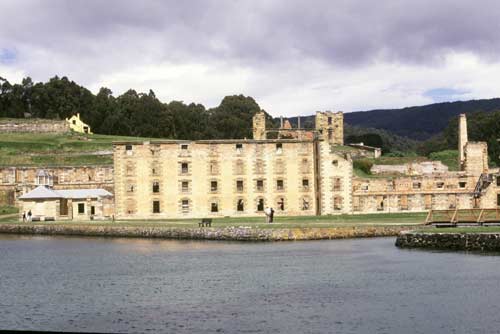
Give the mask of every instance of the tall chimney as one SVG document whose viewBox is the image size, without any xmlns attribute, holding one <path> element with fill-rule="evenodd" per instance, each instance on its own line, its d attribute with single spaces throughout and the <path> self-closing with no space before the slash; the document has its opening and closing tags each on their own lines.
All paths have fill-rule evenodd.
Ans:
<svg viewBox="0 0 500 334">
<path fill-rule="evenodd" d="M 458 131 L 458 142 L 459 160 L 459 164 L 460 170 L 464 170 L 465 159 L 464 148 L 468 141 L 467 122 L 466 115 L 464 114 L 460 114 L 459 118 Z"/>
<path fill-rule="evenodd" d="M 297 121 L 298 124 L 297 127 L 299 130 L 301 127 L 301 120 L 300 116 L 298 116 Z"/>
<path fill-rule="evenodd" d="M 280 128 L 283 128 L 283 118 L 284 117 L 280 116 Z"/>
</svg>

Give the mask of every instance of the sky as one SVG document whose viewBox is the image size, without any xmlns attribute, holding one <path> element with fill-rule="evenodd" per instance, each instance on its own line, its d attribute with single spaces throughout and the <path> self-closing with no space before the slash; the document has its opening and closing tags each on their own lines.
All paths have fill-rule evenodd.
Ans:
<svg viewBox="0 0 500 334">
<path fill-rule="evenodd" d="M 274 116 L 310 115 L 318 110 L 353 111 L 421 105 L 438 102 L 500 97 L 500 2 L 485 0 L 303 0 L 212 0 L 155 1 L 151 0 L 0 0 L 0 76 L 15 84 L 28 75 L 35 81 L 46 81 L 55 75 L 67 77 L 97 93 L 100 87 L 109 87 L 116 96 L 131 88 L 143 93 L 152 89 L 162 102 L 176 100 L 201 103 L 208 107 L 217 106 L 224 96 L 238 94 L 254 97 L 261 107 Z"/>
</svg>

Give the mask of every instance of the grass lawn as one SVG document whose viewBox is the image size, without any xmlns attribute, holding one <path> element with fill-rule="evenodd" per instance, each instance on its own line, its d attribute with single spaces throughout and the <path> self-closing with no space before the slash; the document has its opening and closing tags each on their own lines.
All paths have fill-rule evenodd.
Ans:
<svg viewBox="0 0 500 334">
<path fill-rule="evenodd" d="M 266 225 L 264 217 L 236 218 L 219 218 L 213 219 L 212 228 L 219 227 L 239 227 L 266 228 L 281 228 L 336 227 L 404 226 L 419 225 L 424 222 L 426 213 L 412 213 L 408 214 L 380 214 L 358 215 L 320 216 L 292 217 L 276 217 L 275 222 Z M 108 221 L 76 222 L 35 222 L 36 224 L 57 225 L 77 225 L 100 226 L 118 226 L 141 227 L 178 227 L 191 228 L 198 227 L 198 223 L 201 219 L 187 219 L 181 220 L 117 221 L 114 222 Z M 0 219 L 0 224 L 11 223 L 24 224 L 13 218 Z"/>
<path fill-rule="evenodd" d="M 19 211 L 20 210 L 16 207 L 12 206 L 0 206 L 0 216 L 3 215 L 18 213 Z"/>
<path fill-rule="evenodd" d="M 40 134 L 30 133 L 0 133 L 0 166 L 48 166 L 65 165 L 69 166 L 92 165 L 99 165 L 112 164 L 112 155 L 108 154 L 98 154 L 95 152 L 108 151 L 112 151 L 112 141 L 135 141 L 150 140 L 147 138 L 99 135 L 86 135 L 74 133 L 58 134 L 52 134 L 44 133 Z"/>
</svg>

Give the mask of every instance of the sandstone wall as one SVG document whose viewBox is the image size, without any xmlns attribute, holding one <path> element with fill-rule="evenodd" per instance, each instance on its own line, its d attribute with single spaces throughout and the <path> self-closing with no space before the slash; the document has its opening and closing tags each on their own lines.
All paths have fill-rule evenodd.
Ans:
<svg viewBox="0 0 500 334">
<path fill-rule="evenodd" d="M 440 232 L 436 231 L 431 233 L 404 232 L 398 235 L 396 242 L 396 247 L 407 248 L 426 248 L 433 249 L 456 250 L 494 251 L 500 251 L 500 233 L 466 233 Z"/>
<path fill-rule="evenodd" d="M 66 121 L 62 121 L 39 119 L 32 119 L 26 120 L 22 119 L 18 120 L 12 119 L 7 120 L 0 120 L 0 132 L 15 133 L 65 133 L 70 131 L 69 125 Z"/>
</svg>

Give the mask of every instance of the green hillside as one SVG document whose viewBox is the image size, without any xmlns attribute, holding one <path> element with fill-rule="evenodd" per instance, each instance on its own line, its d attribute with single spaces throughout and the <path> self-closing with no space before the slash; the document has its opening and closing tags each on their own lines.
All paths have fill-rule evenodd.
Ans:
<svg viewBox="0 0 500 334">
<path fill-rule="evenodd" d="M 148 140 L 146 138 L 101 135 L 85 135 L 73 133 L 60 134 L 9 133 L 0 133 L 0 166 L 63 166 L 102 165 L 112 164 L 112 142 L 119 140 L 130 140 L 135 141 Z"/>
</svg>

